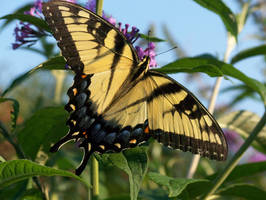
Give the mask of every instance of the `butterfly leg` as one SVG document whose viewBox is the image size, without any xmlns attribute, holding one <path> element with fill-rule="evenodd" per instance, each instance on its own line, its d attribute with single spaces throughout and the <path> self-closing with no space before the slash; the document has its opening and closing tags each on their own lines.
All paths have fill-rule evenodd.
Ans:
<svg viewBox="0 0 266 200">
<path fill-rule="evenodd" d="M 84 140 L 79 146 L 79 147 L 83 147 L 84 153 L 84 155 L 81 163 L 77 169 L 75 170 L 75 174 L 78 175 L 80 175 L 85 168 L 92 153 L 94 152 L 92 148 L 91 149 L 91 144 Z"/>
<path fill-rule="evenodd" d="M 50 148 L 50 152 L 55 153 L 53 152 L 57 152 L 62 145 L 74 139 L 76 139 L 75 135 L 74 137 L 72 133 L 70 135 L 70 133 L 68 134 L 62 138 Z"/>
</svg>

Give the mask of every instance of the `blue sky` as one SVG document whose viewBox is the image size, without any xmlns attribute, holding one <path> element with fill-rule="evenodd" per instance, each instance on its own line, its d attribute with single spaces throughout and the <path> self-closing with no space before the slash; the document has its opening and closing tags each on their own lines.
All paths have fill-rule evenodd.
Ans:
<svg viewBox="0 0 266 200">
<path fill-rule="evenodd" d="M 192 0 L 180 1 L 167 1 L 151 0 L 136 0 L 132 1 L 118 0 L 105 0 L 103 9 L 119 21 L 133 25 L 139 28 L 141 32 L 147 31 L 149 24 L 153 23 L 156 27 L 156 36 L 163 39 L 162 25 L 166 24 L 175 40 L 179 42 L 181 47 L 185 49 L 189 56 L 195 56 L 204 53 L 210 53 L 216 55 L 222 60 L 226 45 L 226 32 L 223 23 L 217 15 L 201 7 Z M 1 43 L 0 50 L 0 65 L 1 69 L 0 74 L 0 88 L 7 87 L 11 80 L 17 76 L 36 66 L 46 60 L 42 56 L 23 50 L 12 50 L 11 45 L 14 40 L 13 31 L 16 23 L 12 23 L 4 31 L 0 32 Z M 236 67 L 251 77 L 261 81 L 263 80 L 262 72 L 262 68 L 265 67 L 262 57 L 256 57 L 239 63 Z M 253 24 L 252 19 L 249 19 L 245 28 L 239 37 L 239 43 L 232 55 L 241 50 L 261 44 L 257 41 L 249 37 L 256 32 L 256 28 Z M 25 0 L 2 0 L 0 8 L 0 16 L 9 14 L 24 4 L 33 1 Z M 263 110 L 263 106 L 253 101 L 248 100 L 239 105 L 234 109 L 246 109 L 262 115 Z M 175 60 L 174 51 L 163 54 L 157 57 L 158 64 L 161 66 Z M 239 12 L 239 8 L 235 1 L 229 0 L 223 1 L 231 8 L 234 13 Z M 182 83 L 188 88 L 193 91 L 195 90 L 183 80 L 183 74 L 172 76 L 178 81 Z M 171 48 L 168 44 L 158 44 L 157 53 L 165 51 Z M 231 98 L 230 94 L 218 96 L 218 102 L 227 102 Z M 233 79 L 231 81 L 223 80 L 222 85 L 224 87 L 239 83 Z M 216 79 L 204 75 L 204 82 L 206 79 L 206 84 L 213 84 Z M 206 106 L 208 102 L 203 102 Z"/>
</svg>

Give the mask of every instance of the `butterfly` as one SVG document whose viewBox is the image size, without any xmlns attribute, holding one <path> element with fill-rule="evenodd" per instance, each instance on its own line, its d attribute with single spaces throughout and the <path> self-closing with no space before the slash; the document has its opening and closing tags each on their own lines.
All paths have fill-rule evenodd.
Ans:
<svg viewBox="0 0 266 200">
<path fill-rule="evenodd" d="M 67 63 L 75 73 L 74 82 L 68 91 L 69 101 L 65 107 L 70 114 L 67 124 L 70 132 L 51 147 L 51 152 L 56 152 L 63 144 L 72 140 L 76 140 L 84 151 L 83 159 L 75 172 L 78 175 L 82 173 L 92 153 L 118 152 L 127 148 L 132 148 L 152 138 L 167 146 L 200 155 L 217 160 L 225 160 L 227 156 L 227 143 L 222 130 L 209 112 L 191 92 L 170 77 L 149 68 L 150 57 L 146 56 L 140 61 L 133 46 L 117 28 L 101 17 L 83 7 L 69 2 L 58 0 L 54 0 L 43 4 L 43 13 L 50 28 Z"/>
</svg>

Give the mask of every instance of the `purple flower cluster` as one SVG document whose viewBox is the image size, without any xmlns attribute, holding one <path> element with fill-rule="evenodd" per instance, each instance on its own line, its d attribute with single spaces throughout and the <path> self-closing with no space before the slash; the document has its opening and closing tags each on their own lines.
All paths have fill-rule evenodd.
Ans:
<svg viewBox="0 0 266 200">
<path fill-rule="evenodd" d="M 232 131 L 226 130 L 225 132 L 225 136 L 227 140 L 229 148 L 233 154 L 238 151 L 241 146 L 244 142 L 242 138 L 236 133 Z M 248 151 L 248 155 L 247 153 L 245 159 L 247 162 L 255 162 L 266 161 L 266 155 L 263 154 L 257 151 L 252 147 L 249 147 Z"/>
<path fill-rule="evenodd" d="M 27 11 L 23 13 L 25 14 L 28 14 L 29 15 L 41 17 L 42 15 L 42 0 L 36 0 L 33 7 L 29 10 L 31 11 Z"/>
<path fill-rule="evenodd" d="M 96 0 L 88 0 L 88 1 L 85 6 L 87 9 L 95 13 L 96 13 Z"/>
<path fill-rule="evenodd" d="M 45 35 L 45 32 L 41 30 L 37 30 L 33 29 L 31 24 L 22 22 L 21 21 L 18 27 L 18 24 L 14 31 L 15 36 L 16 40 L 13 44 L 13 49 L 16 49 L 21 46 L 25 44 L 27 44 L 30 46 L 37 42 L 39 38 Z M 103 18 L 115 26 L 124 34 L 128 41 L 132 44 L 136 42 L 138 40 L 139 36 L 139 31 L 136 27 L 132 26 L 130 31 L 130 26 L 129 24 L 125 24 L 123 29 L 122 27 L 122 23 L 116 23 L 116 20 L 111 16 L 107 16 L 103 11 Z M 155 58 L 155 44 L 152 42 L 148 42 L 148 46 L 145 50 L 138 46 L 135 46 L 139 59 L 142 60 L 145 56 L 149 56 L 150 58 L 150 67 L 154 67 L 158 65 L 157 64 Z M 28 11 L 24 12 L 26 14 L 37 17 L 42 18 L 42 0 L 36 0 L 33 7 Z M 85 7 L 93 12 L 96 12 L 96 0 L 88 0 Z M 69 2 L 76 3 L 76 0 L 66 0 Z"/>
<path fill-rule="evenodd" d="M 45 35 L 44 31 L 37 29 L 39 30 L 34 29 L 30 23 L 20 22 L 16 27 L 14 30 L 15 39 L 15 43 L 12 44 L 12 47 L 14 50 L 21 46 L 25 44 L 29 44 L 27 45 L 30 46 L 37 42 L 39 38 Z M 42 18 L 42 0 L 36 0 L 33 7 L 28 11 L 24 12 L 24 14 L 27 14 L 33 16 Z"/>
<path fill-rule="evenodd" d="M 25 44 L 29 44 L 27 45 L 30 46 L 37 42 L 37 37 L 42 37 L 40 36 L 44 35 L 44 34 L 31 28 L 31 24 L 22 22 L 20 22 L 20 25 L 22 26 L 16 26 L 15 30 L 14 28 L 15 39 L 15 43 L 12 44 L 12 47 L 14 50 L 21 46 Z"/>
<path fill-rule="evenodd" d="M 65 0 L 72 3 L 76 3 L 76 0 Z"/>
<path fill-rule="evenodd" d="M 156 54 L 155 53 L 155 44 L 156 43 L 150 42 L 149 41 L 148 46 L 144 51 L 141 47 L 137 46 L 135 47 L 137 51 L 138 55 L 141 60 L 145 57 L 143 56 L 148 56 L 150 57 L 150 61 L 149 66 L 152 67 L 156 67 L 157 65 L 157 63 L 155 59 Z"/>
<path fill-rule="evenodd" d="M 262 153 L 254 151 L 253 152 L 253 153 L 248 160 L 250 162 L 259 162 L 266 161 L 266 155 Z"/>
<path fill-rule="evenodd" d="M 122 28 L 122 24 L 120 21 L 118 24 L 118 28 L 120 32 L 122 32 L 125 36 L 132 44 L 139 38 L 139 33 L 138 35 L 139 29 L 135 28 L 137 27 L 132 26 L 131 31 L 128 30 L 130 26 L 129 24 L 125 24 L 125 28 Z"/>
</svg>

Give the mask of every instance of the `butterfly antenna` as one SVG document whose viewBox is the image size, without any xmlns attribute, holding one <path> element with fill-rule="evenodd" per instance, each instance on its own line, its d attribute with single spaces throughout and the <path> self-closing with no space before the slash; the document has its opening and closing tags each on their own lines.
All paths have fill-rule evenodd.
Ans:
<svg viewBox="0 0 266 200">
<path fill-rule="evenodd" d="M 174 47 L 173 47 L 170 49 L 163 52 L 161 52 L 155 55 L 156 56 L 166 53 L 175 49 L 179 47 L 176 46 Z"/>
</svg>

